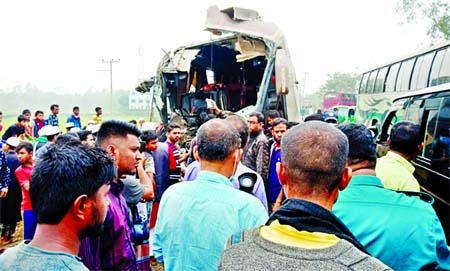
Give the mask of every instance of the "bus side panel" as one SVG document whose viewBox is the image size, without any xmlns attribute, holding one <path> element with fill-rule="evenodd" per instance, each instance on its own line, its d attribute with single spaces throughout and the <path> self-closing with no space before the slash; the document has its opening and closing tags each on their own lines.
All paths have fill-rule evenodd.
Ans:
<svg viewBox="0 0 450 271">
<path fill-rule="evenodd" d="M 355 115 L 356 121 L 365 125 L 369 127 L 381 123 L 385 117 L 390 108 L 392 104 L 392 100 L 395 94 L 391 95 L 387 95 L 386 93 L 378 93 L 380 94 L 364 95 L 358 95 L 357 100 L 357 105 Z"/>
</svg>

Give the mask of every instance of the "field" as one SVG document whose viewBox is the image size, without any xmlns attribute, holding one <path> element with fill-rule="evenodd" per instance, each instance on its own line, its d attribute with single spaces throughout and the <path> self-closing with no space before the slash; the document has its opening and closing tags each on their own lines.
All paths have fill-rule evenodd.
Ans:
<svg viewBox="0 0 450 271">
<path fill-rule="evenodd" d="M 121 120 L 127 122 L 131 120 L 136 120 L 137 122 L 140 118 L 144 118 L 146 121 L 150 121 L 149 113 L 146 111 L 131 111 L 119 114 L 115 119 Z M 3 125 L 3 129 L 0 132 L 0 136 L 2 136 L 6 129 L 11 125 L 17 122 L 17 115 L 3 115 L 3 119 L 1 123 Z M 65 127 L 66 119 L 69 115 L 65 114 L 59 114 L 59 124 L 61 131 L 65 131 Z M 87 123 L 93 116 L 93 114 L 87 115 L 80 114 L 83 127 L 88 124 Z M 155 111 L 154 117 L 151 121 L 156 122 L 160 120 Z M 111 119 L 111 115 L 105 114 L 103 116 L 103 121 Z M 32 115 L 32 119 L 34 119 L 34 115 Z M 44 116 L 47 117 L 48 113 Z"/>
</svg>

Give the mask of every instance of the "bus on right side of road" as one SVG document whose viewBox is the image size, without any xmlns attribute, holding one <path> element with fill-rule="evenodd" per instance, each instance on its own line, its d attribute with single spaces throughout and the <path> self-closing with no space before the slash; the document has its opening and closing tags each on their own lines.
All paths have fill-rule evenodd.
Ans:
<svg viewBox="0 0 450 271">
<path fill-rule="evenodd" d="M 411 162 L 415 167 L 414 175 L 419 182 L 422 191 L 429 193 L 434 197 L 434 201 L 433 206 L 442 224 L 447 240 L 448 245 L 450 241 L 450 142 L 450 83 L 447 83 L 411 92 L 406 93 L 392 100 L 392 104 L 388 110 L 384 119 L 381 125 L 377 140 L 377 148 L 379 157 L 383 155 L 388 151 L 387 142 L 391 129 L 395 123 L 401 120 L 406 120 L 411 121 L 420 125 L 423 138 L 423 151 Z"/>
<path fill-rule="evenodd" d="M 391 105 L 394 98 L 400 95 L 417 90 L 450 82 L 450 40 L 438 45 L 427 48 L 390 62 L 370 69 L 362 74 L 357 96 L 357 105 L 355 114 L 356 122 L 364 124 L 369 127 L 374 127 L 379 125 L 386 115 Z"/>
</svg>

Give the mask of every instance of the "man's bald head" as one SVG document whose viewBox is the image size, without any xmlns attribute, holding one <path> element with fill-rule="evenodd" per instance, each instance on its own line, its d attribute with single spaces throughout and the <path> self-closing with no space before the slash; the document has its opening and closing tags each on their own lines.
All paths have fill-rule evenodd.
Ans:
<svg viewBox="0 0 450 271">
<path fill-rule="evenodd" d="M 282 162 L 285 169 L 287 182 L 298 188 L 306 193 L 311 193 L 314 191 L 331 191 L 336 188 L 340 181 L 345 167 L 349 148 L 347 137 L 340 131 L 334 127 L 326 123 L 319 121 L 311 121 L 297 125 L 286 132 L 282 139 L 281 144 Z"/>
<path fill-rule="evenodd" d="M 197 133 L 198 154 L 200 158 L 209 161 L 223 161 L 227 159 L 230 154 L 240 147 L 240 141 L 239 134 L 234 127 L 230 125 L 230 123 L 222 119 L 213 119 L 203 124 L 199 129 Z"/>
</svg>

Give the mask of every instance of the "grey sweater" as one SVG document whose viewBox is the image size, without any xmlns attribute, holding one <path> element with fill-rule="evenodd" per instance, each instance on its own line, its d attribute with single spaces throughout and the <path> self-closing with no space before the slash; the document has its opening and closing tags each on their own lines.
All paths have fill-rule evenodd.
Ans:
<svg viewBox="0 0 450 271">
<path fill-rule="evenodd" d="M 219 265 L 218 270 L 314 270 L 366 270 L 370 271 L 381 270 L 392 270 L 377 259 L 365 254 L 356 248 L 349 242 L 341 239 L 336 245 L 322 249 L 306 249 L 298 247 L 292 247 L 279 244 L 270 241 L 263 238 L 259 235 L 259 228 L 247 231 L 244 231 L 243 237 L 240 243 L 233 245 L 228 244 L 223 254 Z"/>
</svg>

